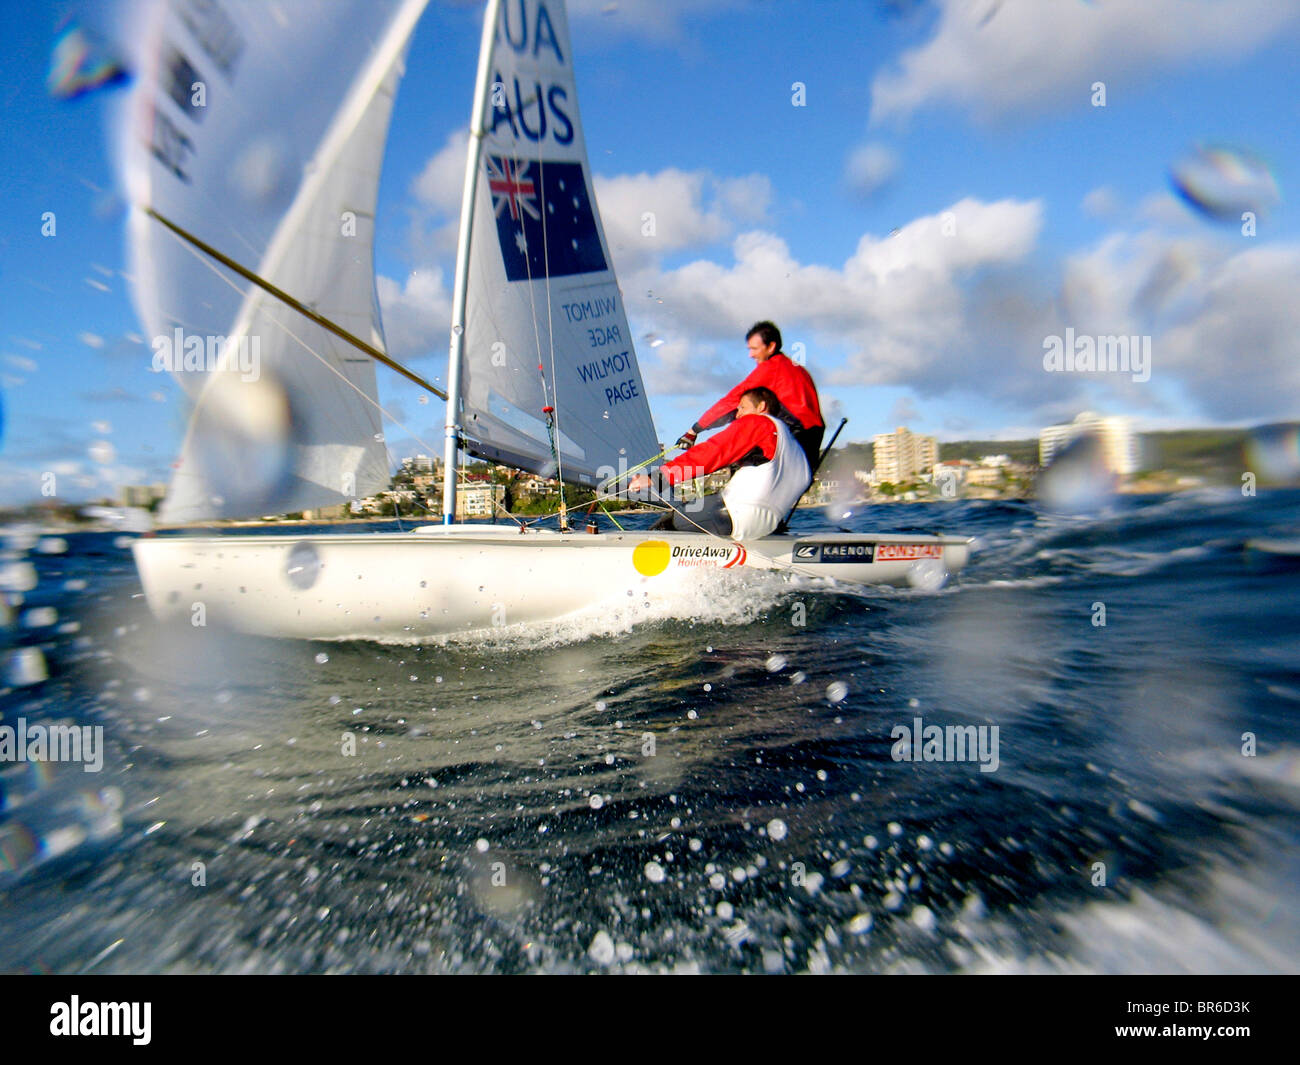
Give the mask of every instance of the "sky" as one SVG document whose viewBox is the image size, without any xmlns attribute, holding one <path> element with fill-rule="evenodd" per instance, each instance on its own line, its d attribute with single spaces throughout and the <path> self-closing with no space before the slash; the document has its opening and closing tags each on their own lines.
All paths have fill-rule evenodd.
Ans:
<svg viewBox="0 0 1300 1065">
<path fill-rule="evenodd" d="M 579 102 L 598 198 L 660 438 L 672 441 L 750 368 L 743 334 L 754 320 L 772 318 L 817 380 L 828 421 L 849 417 L 843 440 L 865 440 L 900 425 L 944 439 L 1023 439 L 1084 410 L 1130 415 L 1139 429 L 1252 424 L 1300 417 L 1300 219 L 1291 203 L 1300 175 L 1299 2 L 1255 0 L 569 0 Z M 6 150 L 0 157 L 0 406 L 0 505 L 40 498 L 43 474 L 55 472 L 64 498 L 99 499 L 124 484 L 167 481 L 185 429 L 181 389 L 152 370 L 125 278 L 124 201 L 110 165 L 108 120 L 126 89 L 110 86 L 64 101 L 46 90 L 51 51 L 68 19 L 112 35 L 113 3 L 18 4 L 9 12 L 0 95 Z M 376 225 L 377 282 L 390 354 L 431 379 L 444 378 L 465 138 L 482 14 L 479 3 L 431 0 L 411 43 L 385 154 Z M 390 458 L 440 451 L 443 406 L 381 367 L 380 400 L 406 428 L 388 432 Z M 1148 336 L 1150 360 L 1142 373 L 1048 369 L 1050 337 Z M 1199 208 L 1175 191 L 1170 172 L 1200 158 Z M 653 237 L 641 233 L 646 210 L 657 218 Z"/>
</svg>

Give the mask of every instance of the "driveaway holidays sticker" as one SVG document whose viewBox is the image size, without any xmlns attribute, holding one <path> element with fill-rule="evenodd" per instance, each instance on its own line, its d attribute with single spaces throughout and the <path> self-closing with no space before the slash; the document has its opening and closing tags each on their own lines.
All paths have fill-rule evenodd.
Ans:
<svg viewBox="0 0 1300 1065">
<path fill-rule="evenodd" d="M 644 576 L 653 576 L 663 572 L 671 565 L 675 567 L 701 567 L 732 568 L 743 565 L 747 556 L 746 549 L 738 543 L 714 543 L 702 545 L 684 545 L 649 539 L 637 545 L 633 552 L 633 563 L 636 570 Z"/>
</svg>

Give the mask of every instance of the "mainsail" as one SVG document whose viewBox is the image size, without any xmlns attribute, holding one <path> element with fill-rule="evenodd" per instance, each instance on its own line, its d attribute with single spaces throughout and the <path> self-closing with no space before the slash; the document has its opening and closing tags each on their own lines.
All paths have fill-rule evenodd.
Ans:
<svg viewBox="0 0 1300 1065">
<path fill-rule="evenodd" d="M 467 449 L 473 454 L 576 483 L 592 484 L 659 451 L 625 311 L 596 204 L 579 114 L 567 20 L 562 0 L 503 0 L 492 40 L 484 139 L 480 150 L 469 260 L 459 420 Z"/>
<path fill-rule="evenodd" d="M 270 4 L 257 0 L 168 0 L 152 10 L 137 88 L 131 93 L 123 160 L 132 210 L 128 244 L 137 311 L 152 340 L 155 368 L 172 369 L 196 406 L 162 515 L 167 521 L 281 512 L 336 503 L 384 488 L 389 479 L 372 359 L 259 288 L 248 288 L 145 211 L 149 209 L 374 347 L 384 349 L 374 277 L 373 224 L 380 165 L 405 45 L 427 0 L 340 4 Z M 239 437 L 240 419 L 254 427 Z"/>
</svg>

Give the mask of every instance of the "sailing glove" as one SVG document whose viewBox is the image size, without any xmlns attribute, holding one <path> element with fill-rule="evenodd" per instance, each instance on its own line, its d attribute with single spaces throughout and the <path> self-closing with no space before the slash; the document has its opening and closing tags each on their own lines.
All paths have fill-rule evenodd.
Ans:
<svg viewBox="0 0 1300 1065">
<path fill-rule="evenodd" d="M 696 432 L 693 430 L 688 430 L 675 442 L 675 447 L 683 449 L 688 449 L 694 446 L 696 438 Z"/>
</svg>

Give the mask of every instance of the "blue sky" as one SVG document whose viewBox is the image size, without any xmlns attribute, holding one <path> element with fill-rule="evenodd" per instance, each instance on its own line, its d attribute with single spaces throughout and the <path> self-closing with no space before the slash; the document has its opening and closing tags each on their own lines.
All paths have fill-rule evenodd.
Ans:
<svg viewBox="0 0 1300 1065">
<path fill-rule="evenodd" d="M 672 440 L 749 367 L 742 332 L 752 320 L 771 316 L 805 353 L 828 411 L 850 416 L 846 439 L 865 439 L 900 424 L 947 439 L 1028 436 L 1085 408 L 1132 415 L 1140 427 L 1257 423 L 1300 414 L 1300 223 L 1290 202 L 1300 174 L 1300 79 L 1292 68 L 1300 31 L 1300 7 L 1263 0 L 959 0 L 927 2 L 856 0 L 570 0 L 569 9 L 582 116 L 604 222 L 636 336 L 664 339 L 637 343 L 661 439 Z M 179 387 L 151 370 L 124 280 L 123 208 L 109 164 L 106 116 L 121 88 L 58 101 L 45 90 L 51 47 L 66 16 L 107 29 L 115 23 L 111 4 L 54 4 L 11 11 L 0 103 L 4 117 L 0 347 L 0 503 L 38 497 L 42 472 L 58 471 L 62 496 L 98 498 L 118 483 L 166 480 L 184 429 Z M 375 247 L 391 351 L 431 378 L 444 375 L 454 225 L 481 11 L 478 4 L 431 2 L 415 34 L 394 113 L 380 194 Z M 1169 168 L 1200 144 L 1220 144 L 1265 160 L 1280 192 L 1251 235 L 1189 208 L 1170 191 Z M 1046 373 L 1044 337 L 1074 332 L 1152 336 L 1151 376 Z M 382 400 L 426 442 L 440 441 L 441 402 L 418 405 L 414 388 L 380 370 Z M 422 448 L 391 431 L 394 458 Z M 639 233 L 644 210 L 659 219 L 653 240 Z M 43 213 L 55 212 L 56 235 L 41 235 Z M 1105 83 L 1105 107 L 1093 106 L 1094 82 Z"/>
</svg>

